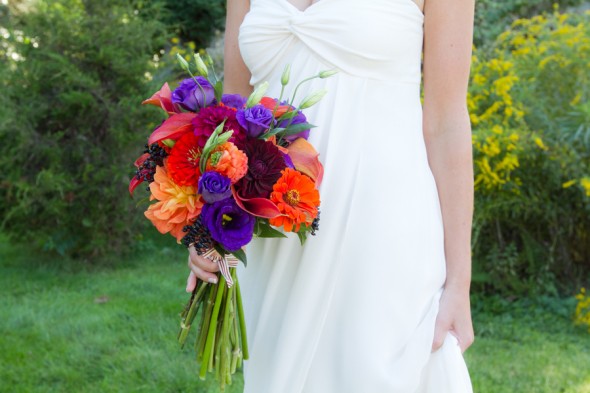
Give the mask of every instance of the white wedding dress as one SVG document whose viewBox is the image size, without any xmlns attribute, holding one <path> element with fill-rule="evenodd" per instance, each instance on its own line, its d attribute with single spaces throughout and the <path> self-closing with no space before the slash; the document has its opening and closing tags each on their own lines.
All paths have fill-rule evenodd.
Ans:
<svg viewBox="0 0 590 393">
<path fill-rule="evenodd" d="M 329 79 L 316 79 L 302 86 L 296 104 L 309 92 L 325 87 L 329 92 L 320 103 L 304 112 L 314 125 L 309 139 L 319 152 L 325 171 L 322 187 L 320 231 L 301 247 L 297 236 L 290 234 L 288 239 L 255 239 L 247 247 L 249 265 L 238 272 L 244 299 L 250 355 L 244 369 L 245 393 L 466 393 L 472 391 L 469 375 L 456 338 L 449 332 L 440 351 L 430 353 L 445 273 L 442 218 L 436 186 L 428 162 L 423 138 L 420 93 L 423 14 L 412 0 L 319 0 L 302 12 L 286 0 L 250 0 L 251 8 L 240 27 L 239 40 L 240 53 L 252 74 L 251 85 L 270 82 L 268 96 L 279 97 L 281 75 L 286 64 L 291 64 L 291 82 L 287 90 L 289 96 L 297 82 L 322 70 L 337 68 L 340 72 Z"/>
</svg>

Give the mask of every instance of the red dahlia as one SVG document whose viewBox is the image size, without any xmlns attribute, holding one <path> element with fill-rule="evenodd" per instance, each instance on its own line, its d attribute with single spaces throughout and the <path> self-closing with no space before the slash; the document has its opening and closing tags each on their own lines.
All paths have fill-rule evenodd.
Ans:
<svg viewBox="0 0 590 393">
<path fill-rule="evenodd" d="M 204 147 L 205 143 L 216 127 L 226 119 L 223 130 L 226 131 L 233 130 L 232 138 L 228 140 L 239 146 L 241 141 L 246 137 L 245 132 L 240 126 L 236 119 L 236 109 L 222 105 L 203 107 L 192 121 L 194 129 L 194 133 L 198 138 L 198 144 L 200 147 Z"/>
<path fill-rule="evenodd" d="M 180 186 L 197 186 L 200 175 L 199 164 L 202 149 L 198 145 L 198 139 L 194 134 L 189 132 L 181 137 L 174 145 L 169 154 L 166 164 L 169 176 L 173 179 L 174 183 Z"/>
<path fill-rule="evenodd" d="M 276 181 L 281 177 L 281 171 L 286 168 L 286 164 L 283 155 L 276 145 L 271 142 L 253 138 L 247 138 L 240 149 L 248 156 L 248 170 L 245 176 L 236 184 L 236 188 L 241 196 L 245 198 L 253 198 L 257 197 L 268 198 Z"/>
</svg>

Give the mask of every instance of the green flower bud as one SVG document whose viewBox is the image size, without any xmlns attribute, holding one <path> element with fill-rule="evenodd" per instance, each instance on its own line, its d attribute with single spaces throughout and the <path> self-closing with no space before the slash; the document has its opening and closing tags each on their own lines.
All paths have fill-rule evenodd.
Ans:
<svg viewBox="0 0 590 393">
<path fill-rule="evenodd" d="M 315 92 L 303 99 L 299 107 L 299 109 L 305 109 L 310 107 L 314 105 L 322 99 L 327 92 L 326 88 Z"/>
<path fill-rule="evenodd" d="M 269 82 L 265 81 L 256 88 L 251 94 L 248 99 L 246 103 L 246 108 L 250 108 L 259 103 L 262 98 L 266 92 L 269 86 Z"/>
<path fill-rule="evenodd" d="M 209 65 L 207 66 L 212 67 L 214 63 L 213 64 L 213 60 L 210 55 L 206 52 L 205 53 L 203 56 L 203 59 L 206 65 Z"/>
<path fill-rule="evenodd" d="M 319 77 L 323 79 L 334 75 L 339 72 L 337 71 L 339 70 L 333 69 L 331 70 L 326 70 L 322 71 L 319 73 Z"/>
<path fill-rule="evenodd" d="M 208 71 L 207 67 L 204 62 L 199 53 L 196 53 L 194 56 L 196 66 L 198 74 L 205 77 L 209 76 L 208 75 Z"/>
<path fill-rule="evenodd" d="M 188 62 L 178 53 L 177 52 L 176 57 L 181 67 L 188 72 L 190 72 Z"/>
<path fill-rule="evenodd" d="M 290 76 L 290 64 L 288 64 L 286 65 L 281 78 L 281 83 L 284 87 L 285 86 L 288 84 Z"/>
</svg>

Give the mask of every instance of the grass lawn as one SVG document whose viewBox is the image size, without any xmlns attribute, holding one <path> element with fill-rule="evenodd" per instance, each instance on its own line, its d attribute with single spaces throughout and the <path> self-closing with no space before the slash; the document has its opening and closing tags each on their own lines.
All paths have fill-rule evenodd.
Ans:
<svg viewBox="0 0 590 393">
<path fill-rule="evenodd" d="M 179 321 L 178 315 L 188 296 L 183 290 L 187 271 L 185 263 L 186 251 L 171 240 L 169 247 L 147 250 L 131 260 L 112 261 L 112 266 L 94 267 L 57 258 L 38 257 L 22 246 L 9 246 L 4 238 L 0 238 L 0 369 L 0 392 L 214 392 L 216 384 L 213 379 L 204 383 L 198 380 L 192 349 L 179 351 L 175 339 Z M 590 334 L 585 329 L 573 327 L 570 321 L 574 305 L 571 299 L 539 299 L 510 302 L 497 298 L 478 299 L 474 297 L 473 301 L 476 342 L 465 354 L 476 393 L 530 392 L 541 393 L 590 393 Z M 241 392 L 242 381 L 238 375 L 229 393 Z"/>
</svg>

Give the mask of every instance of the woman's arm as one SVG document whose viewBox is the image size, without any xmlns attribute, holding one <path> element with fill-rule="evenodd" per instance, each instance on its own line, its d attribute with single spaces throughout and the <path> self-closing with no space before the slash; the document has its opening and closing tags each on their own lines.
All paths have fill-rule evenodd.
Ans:
<svg viewBox="0 0 590 393">
<path fill-rule="evenodd" d="M 250 7 L 250 0 L 227 0 L 226 27 L 224 49 L 224 93 L 248 95 L 252 92 L 252 88 L 249 83 L 251 75 L 248 69 L 244 63 L 239 50 L 238 41 L 238 37 L 239 27 Z M 192 292 L 196 285 L 197 278 L 213 283 L 217 283 L 216 273 L 219 269 L 218 265 L 208 259 L 198 255 L 194 246 L 190 246 L 189 251 L 188 264 L 190 271 L 186 288 L 187 292 Z"/>
<path fill-rule="evenodd" d="M 250 0 L 227 0 L 226 26 L 224 48 L 224 93 L 241 94 L 248 97 L 252 91 L 252 87 L 249 83 L 251 75 L 243 60 L 239 49 L 238 40 L 239 27 L 250 7 Z"/>
<path fill-rule="evenodd" d="M 426 0 L 424 26 L 424 97 L 423 130 L 430 166 L 435 178 L 440 199 L 444 228 L 444 243 L 447 272 L 447 277 L 437 320 L 433 345 L 433 351 L 441 346 L 448 330 L 456 336 L 463 351 L 472 344 L 474 338 L 470 312 L 469 291 L 471 276 L 471 232 L 473 209 L 473 175 L 471 129 L 466 100 L 472 50 L 474 0 Z"/>
</svg>

